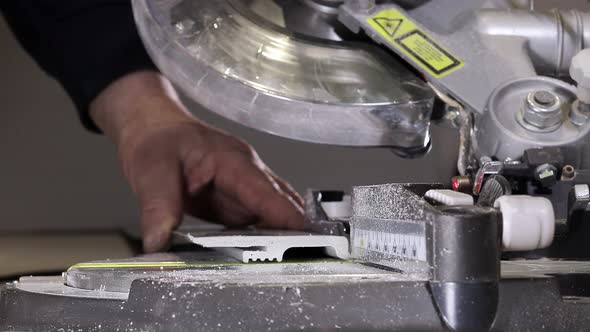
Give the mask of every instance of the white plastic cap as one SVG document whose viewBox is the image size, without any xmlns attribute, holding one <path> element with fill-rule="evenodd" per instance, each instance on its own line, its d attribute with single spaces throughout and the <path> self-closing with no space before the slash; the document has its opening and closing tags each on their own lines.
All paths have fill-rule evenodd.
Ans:
<svg viewBox="0 0 590 332">
<path fill-rule="evenodd" d="M 322 208 L 330 220 L 331 219 L 338 219 L 347 218 L 351 217 L 352 213 L 352 209 L 351 196 L 349 195 L 345 195 L 342 201 L 338 202 L 321 202 L 320 204 Z"/>
<path fill-rule="evenodd" d="M 590 49 L 584 49 L 577 53 L 572 59 L 570 67 L 570 75 L 575 82 L 576 80 L 578 87 L 578 91 L 577 95 L 578 99 L 585 103 L 590 103 Z"/>
<path fill-rule="evenodd" d="M 426 192 L 425 197 L 429 198 L 435 201 L 448 206 L 474 205 L 474 200 L 472 196 L 467 194 L 446 189 L 434 189 Z"/>
<path fill-rule="evenodd" d="M 494 206 L 500 209 L 503 221 L 502 242 L 505 251 L 525 251 L 545 248 L 551 245 L 553 240 L 555 229 L 555 219 L 552 203 L 547 199 L 542 197 L 522 196 L 515 195 L 513 196 L 502 196 L 496 200 Z"/>
</svg>

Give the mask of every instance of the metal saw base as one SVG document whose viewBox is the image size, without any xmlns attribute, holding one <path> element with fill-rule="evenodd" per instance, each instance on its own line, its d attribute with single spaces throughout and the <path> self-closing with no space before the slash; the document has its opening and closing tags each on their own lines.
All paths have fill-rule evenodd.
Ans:
<svg viewBox="0 0 590 332">
<path fill-rule="evenodd" d="M 202 250 L 188 253 L 151 255 L 129 260 L 91 262 L 75 265 L 60 277 L 23 278 L 18 282 L 7 284 L 0 291 L 0 330 L 36 331 L 65 330 L 112 331 L 260 331 L 333 330 L 344 329 L 350 331 L 446 331 L 432 301 L 426 277 L 362 262 L 319 259 L 302 262 L 262 263 L 245 264 L 218 252 Z M 503 262 L 503 278 L 500 284 L 500 306 L 493 331 L 580 331 L 590 326 L 589 262 L 522 261 L 518 262 Z"/>
</svg>

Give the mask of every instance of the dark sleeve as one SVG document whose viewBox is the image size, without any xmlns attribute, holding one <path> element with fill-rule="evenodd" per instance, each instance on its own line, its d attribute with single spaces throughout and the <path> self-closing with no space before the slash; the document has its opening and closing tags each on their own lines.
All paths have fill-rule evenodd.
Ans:
<svg viewBox="0 0 590 332">
<path fill-rule="evenodd" d="M 0 0 L 0 9 L 17 38 L 25 49 L 48 74 L 58 80 L 72 99 L 79 112 L 81 120 L 85 127 L 94 131 L 99 130 L 89 117 L 88 108 L 93 99 L 112 82 L 131 72 L 144 69 L 155 69 L 138 35 L 133 18 L 130 0 Z"/>
</svg>

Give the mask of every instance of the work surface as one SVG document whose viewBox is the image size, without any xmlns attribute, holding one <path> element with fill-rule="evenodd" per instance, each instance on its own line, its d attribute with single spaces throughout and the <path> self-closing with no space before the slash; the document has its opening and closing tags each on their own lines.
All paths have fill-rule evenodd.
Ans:
<svg viewBox="0 0 590 332">
<path fill-rule="evenodd" d="M 197 252 L 143 256 L 135 259 L 90 262 L 74 265 L 63 277 L 47 278 L 23 278 L 20 282 L 7 285 L 0 294 L 0 325 L 3 329 L 48 330 L 55 328 L 79 328 L 97 330 L 154 331 L 158 330 L 247 331 L 283 331 L 328 329 L 435 331 L 444 330 L 431 299 L 426 275 L 409 274 L 369 263 L 318 258 L 306 261 L 287 261 L 280 263 L 242 263 L 221 254 L 206 250 Z M 586 276 L 590 271 L 590 264 L 585 262 L 529 261 L 525 262 L 503 262 L 503 278 L 500 285 L 500 304 L 494 331 L 546 330 L 551 331 L 577 331 L 590 324 Z"/>
</svg>

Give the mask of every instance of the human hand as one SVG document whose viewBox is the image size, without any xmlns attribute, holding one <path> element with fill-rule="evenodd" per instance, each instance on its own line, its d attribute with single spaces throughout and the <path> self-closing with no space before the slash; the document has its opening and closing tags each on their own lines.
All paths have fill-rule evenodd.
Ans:
<svg viewBox="0 0 590 332">
<path fill-rule="evenodd" d="M 304 220 L 302 199 L 286 182 L 275 175 L 262 161 L 247 143 L 203 123 L 185 111 L 167 81 L 156 72 L 136 72 L 116 81 L 98 96 L 91 106 L 91 116 L 97 124 L 116 144 L 124 173 L 140 202 L 142 211 L 141 220 L 145 252 L 152 252 L 163 249 L 168 242 L 172 231 L 177 227 L 184 213 L 230 226 L 254 225 L 266 228 L 302 229 Z"/>
</svg>

